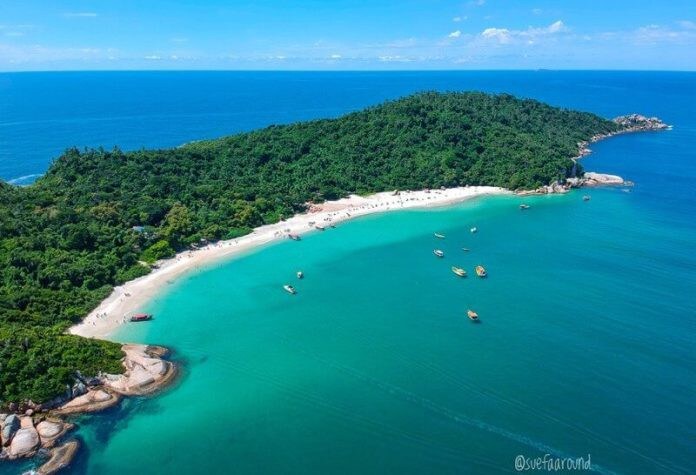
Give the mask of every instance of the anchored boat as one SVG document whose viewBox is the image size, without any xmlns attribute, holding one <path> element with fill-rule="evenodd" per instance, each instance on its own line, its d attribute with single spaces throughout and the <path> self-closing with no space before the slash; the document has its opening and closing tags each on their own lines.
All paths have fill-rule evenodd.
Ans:
<svg viewBox="0 0 696 475">
<path fill-rule="evenodd" d="M 439 239 L 444 239 L 445 237 L 445 235 L 440 233 L 436 233 L 438 232 L 434 233 L 434 236 Z"/>
<path fill-rule="evenodd" d="M 465 270 L 462 268 L 454 266 L 452 266 L 451 269 L 453 273 L 460 277 L 466 277 L 467 274 Z"/>
<path fill-rule="evenodd" d="M 434 249 L 436 250 L 433 250 L 434 255 L 441 258 L 444 257 L 444 253 L 443 251 L 439 249 Z"/>
<path fill-rule="evenodd" d="M 293 240 L 296 241 L 300 241 L 301 239 L 301 237 L 299 235 L 290 233 L 292 234 L 288 234 L 288 238 Z"/>
<path fill-rule="evenodd" d="M 590 200 L 590 196 L 588 195 L 584 195 L 583 197 L 583 201 L 588 201 Z"/>
<path fill-rule="evenodd" d="M 479 317 L 477 313 L 472 310 L 468 310 L 467 313 L 468 318 L 473 321 L 475 322 L 479 322 Z"/>
<path fill-rule="evenodd" d="M 471 233 L 476 233 L 478 231 L 477 228 L 478 227 L 472 227 L 470 230 Z"/>
<path fill-rule="evenodd" d="M 479 277 L 483 278 L 487 276 L 487 272 L 483 266 L 479 265 L 475 267 L 475 271 L 478 277 Z"/>
<path fill-rule="evenodd" d="M 303 279 L 304 275 L 302 271 L 298 271 L 296 274 L 298 279 Z"/>
<path fill-rule="evenodd" d="M 316 225 L 315 228 L 316 229 L 320 231 L 324 231 L 325 229 L 326 228 L 320 225 Z"/>
<path fill-rule="evenodd" d="M 522 210 L 526 210 L 530 208 L 530 206 L 526 204 L 522 203 L 524 204 L 520 204 L 519 207 Z"/>
<path fill-rule="evenodd" d="M 153 316 L 152 314 L 140 313 L 136 313 L 130 317 L 130 321 L 133 322 L 141 322 L 150 320 L 154 317 Z"/>
<path fill-rule="evenodd" d="M 296 289 L 292 286 L 287 284 L 283 286 L 284 290 L 285 290 L 289 293 L 294 295 L 295 294 L 297 293 Z"/>
</svg>

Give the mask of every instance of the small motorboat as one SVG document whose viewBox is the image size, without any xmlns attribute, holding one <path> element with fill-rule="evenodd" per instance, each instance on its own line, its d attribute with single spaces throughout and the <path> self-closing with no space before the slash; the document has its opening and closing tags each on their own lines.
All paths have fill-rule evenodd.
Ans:
<svg viewBox="0 0 696 475">
<path fill-rule="evenodd" d="M 315 228 L 316 229 L 320 231 L 324 231 L 325 229 L 325 227 L 320 225 L 316 225 Z"/>
<path fill-rule="evenodd" d="M 468 318 L 473 321 L 475 322 L 479 322 L 479 317 L 477 313 L 472 310 L 468 310 L 467 313 Z"/>
<path fill-rule="evenodd" d="M 487 272 L 483 266 L 479 265 L 475 267 L 475 271 L 478 277 L 479 277 L 483 278 L 487 276 Z"/>
<path fill-rule="evenodd" d="M 154 316 L 152 314 L 140 313 L 136 313 L 130 317 L 130 321 L 133 322 L 142 322 L 151 320 Z"/>
<path fill-rule="evenodd" d="M 460 277 L 466 277 L 467 275 L 466 270 L 465 270 L 462 268 L 454 266 L 452 266 L 451 269 L 453 273 Z"/>
<path fill-rule="evenodd" d="M 289 285 L 285 285 L 283 286 L 284 290 L 293 295 L 297 293 L 296 289 L 293 286 Z"/>
<path fill-rule="evenodd" d="M 584 195 L 582 199 L 584 200 L 582 201 L 588 201 L 592 198 L 588 195 Z"/>
<path fill-rule="evenodd" d="M 441 258 L 444 257 L 444 253 L 443 251 L 439 249 L 434 249 L 436 250 L 433 250 L 434 255 Z"/>
<path fill-rule="evenodd" d="M 526 210 L 530 208 L 530 206 L 526 204 L 525 205 L 524 203 L 519 205 L 520 210 Z"/>
<path fill-rule="evenodd" d="M 292 234 L 288 234 L 288 238 L 293 240 L 296 241 L 300 241 L 301 239 L 301 237 L 299 235 L 290 233 Z"/>
<path fill-rule="evenodd" d="M 465 247 L 461 249 L 465 252 L 469 252 L 470 250 L 471 249 Z"/>
<path fill-rule="evenodd" d="M 299 279 L 303 279 L 304 275 L 302 271 L 298 271 L 296 274 L 297 278 Z"/>
<path fill-rule="evenodd" d="M 445 235 L 440 233 L 436 233 L 438 232 L 434 233 L 434 236 L 439 239 L 444 239 L 445 237 Z"/>
<path fill-rule="evenodd" d="M 471 233 L 476 233 L 478 231 L 477 227 L 472 227 L 470 230 Z"/>
</svg>

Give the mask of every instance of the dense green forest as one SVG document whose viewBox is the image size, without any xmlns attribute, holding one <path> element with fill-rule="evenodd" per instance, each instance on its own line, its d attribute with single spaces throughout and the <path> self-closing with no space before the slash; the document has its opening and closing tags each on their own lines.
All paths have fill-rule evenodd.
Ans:
<svg viewBox="0 0 696 475">
<path fill-rule="evenodd" d="M 595 134 L 618 130 L 621 126 L 594 115 L 551 107 L 536 101 L 479 93 L 421 93 L 338 118 L 279 126 L 166 150 L 144 150 L 125 153 L 119 150 L 67 150 L 34 185 L 20 188 L 0 183 L 0 401 L 44 401 L 64 391 L 76 372 L 93 375 L 100 370 L 119 371 L 119 345 L 65 335 L 67 326 L 80 320 L 119 284 L 149 272 L 148 264 L 205 239 L 216 240 L 244 235 L 254 227 L 286 218 L 304 209 L 307 202 L 338 198 L 352 192 L 363 193 L 397 189 L 417 189 L 462 185 L 495 185 L 510 188 L 533 188 L 569 176 L 579 143 Z"/>
</svg>

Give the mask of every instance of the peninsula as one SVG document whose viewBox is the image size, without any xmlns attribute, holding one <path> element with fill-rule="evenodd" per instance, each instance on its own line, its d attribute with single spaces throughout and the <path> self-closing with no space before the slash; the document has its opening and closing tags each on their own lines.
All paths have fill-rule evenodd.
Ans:
<svg viewBox="0 0 696 475">
<path fill-rule="evenodd" d="M 134 367 L 131 347 L 83 336 L 106 336 L 127 312 L 134 309 L 158 287 L 145 285 L 172 275 L 214 258 L 311 228 L 310 221 L 333 223 L 358 215 L 389 209 L 451 203 L 477 195 L 524 190 L 554 191 L 583 183 L 583 169 L 576 159 L 589 142 L 618 133 L 667 127 L 655 119 L 607 120 L 589 113 L 566 110 L 503 94 L 429 92 L 418 94 L 333 119 L 278 126 L 166 150 L 67 150 L 34 185 L 21 188 L 0 184 L 0 412 L 23 414 L 26 429 L 37 430 L 43 413 L 60 400 L 63 414 L 124 395 L 141 393 L 124 389 L 134 372 L 150 380 L 141 370 L 155 368 L 149 375 L 164 385 L 175 371 L 169 363 L 159 363 L 162 351 L 140 349 Z M 16 430 L 10 435 L 0 457 L 14 456 L 11 447 Z M 108 325 L 97 327 L 97 315 L 105 314 Z M 60 453 L 75 452 L 65 446 Z"/>
</svg>

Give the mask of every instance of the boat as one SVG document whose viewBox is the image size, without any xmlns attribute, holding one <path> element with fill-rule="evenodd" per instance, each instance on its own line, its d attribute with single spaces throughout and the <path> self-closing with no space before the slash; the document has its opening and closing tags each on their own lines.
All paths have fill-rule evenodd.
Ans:
<svg viewBox="0 0 696 475">
<path fill-rule="evenodd" d="M 479 265 L 475 267 L 475 271 L 477 275 L 477 276 L 482 278 L 487 276 L 487 272 L 483 266 Z"/>
<path fill-rule="evenodd" d="M 526 204 L 522 203 L 524 204 L 520 204 L 519 207 L 522 210 L 526 210 L 530 208 L 530 206 Z"/>
<path fill-rule="evenodd" d="M 476 233 L 478 231 L 477 228 L 478 227 L 472 227 L 470 230 L 471 233 Z"/>
<path fill-rule="evenodd" d="M 476 322 L 480 321 L 479 320 L 479 317 L 477 313 L 472 310 L 468 310 L 467 313 L 468 318 L 473 321 Z"/>
<path fill-rule="evenodd" d="M 451 269 L 453 273 L 460 277 L 466 277 L 467 274 L 465 270 L 462 268 L 454 266 L 452 266 Z"/>
<path fill-rule="evenodd" d="M 434 249 L 436 250 L 433 250 L 434 255 L 438 257 L 444 257 L 444 253 L 443 251 L 439 249 Z"/>
<path fill-rule="evenodd" d="M 325 229 L 326 228 L 320 225 L 316 225 L 315 228 L 316 229 L 320 231 L 324 231 Z"/>
<path fill-rule="evenodd" d="M 303 279 L 304 275 L 302 271 L 298 271 L 296 274 L 298 279 Z"/>
<path fill-rule="evenodd" d="M 461 249 L 465 252 L 469 252 L 470 250 L 471 249 L 465 247 Z"/>
<path fill-rule="evenodd" d="M 140 313 L 136 313 L 130 317 L 130 321 L 133 322 L 140 322 L 152 320 L 153 316 L 152 314 Z"/>
<path fill-rule="evenodd" d="M 583 197 L 583 201 L 588 201 L 590 200 L 590 196 L 588 195 L 584 195 Z"/>
<path fill-rule="evenodd" d="M 296 241 L 300 241 L 301 239 L 301 237 L 299 235 L 290 233 L 292 234 L 288 234 L 288 237 L 293 240 Z"/>
<path fill-rule="evenodd" d="M 283 286 L 284 290 L 285 290 L 289 293 L 294 295 L 295 294 L 297 293 L 296 289 L 292 286 L 287 284 Z"/>
<path fill-rule="evenodd" d="M 434 236 L 439 239 L 444 239 L 445 237 L 445 235 L 440 233 L 436 233 L 438 232 L 434 233 Z"/>
</svg>

